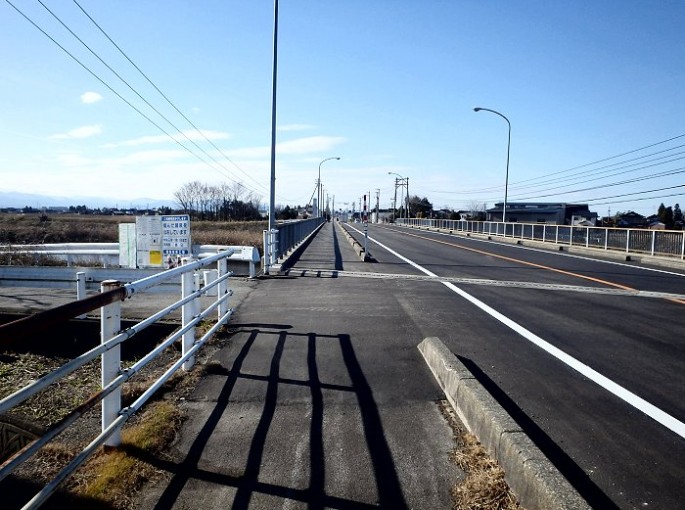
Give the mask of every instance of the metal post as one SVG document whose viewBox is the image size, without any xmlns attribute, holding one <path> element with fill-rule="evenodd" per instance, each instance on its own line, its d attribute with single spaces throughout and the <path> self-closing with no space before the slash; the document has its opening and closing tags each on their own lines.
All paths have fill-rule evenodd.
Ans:
<svg viewBox="0 0 685 510">
<path fill-rule="evenodd" d="M 629 250 L 630 242 L 630 229 L 626 229 L 626 253 L 629 253 L 630 249 Z"/>
<path fill-rule="evenodd" d="M 85 272 L 76 272 L 77 292 L 77 300 L 85 299 L 86 295 L 86 291 Z M 78 319 L 85 319 L 87 314 L 82 314 L 76 317 Z"/>
<path fill-rule="evenodd" d="M 217 276 L 220 278 L 228 273 L 228 262 L 227 258 L 222 258 L 217 263 Z M 228 280 L 222 280 L 217 287 L 217 296 L 220 298 L 228 294 Z M 218 321 L 228 312 L 229 308 L 227 299 L 219 303 L 218 310 Z M 253 264 L 250 262 L 250 277 L 253 278 Z"/>
<path fill-rule="evenodd" d="M 506 212 L 508 193 L 508 180 L 509 168 L 511 137 L 511 124 L 509 120 L 506 116 L 499 112 L 491 109 L 485 108 L 477 107 L 473 109 L 476 112 L 483 111 L 487 111 L 494 114 L 498 115 L 506 121 L 508 125 L 508 133 L 507 156 L 506 166 L 505 183 L 505 193 L 504 198 L 503 209 L 502 222 L 505 223 L 506 221 Z"/>
<path fill-rule="evenodd" d="M 182 274 L 182 298 L 186 298 L 194 292 L 195 283 L 194 274 L 191 270 Z M 182 305 L 182 327 L 185 328 L 192 320 L 195 314 L 196 305 L 194 300 Z M 193 347 L 195 340 L 195 327 L 192 327 L 182 335 L 182 354 L 184 355 Z M 194 364 L 194 357 L 190 357 L 183 365 L 184 370 L 189 371 Z M 188 263 L 188 259 L 184 259 L 183 262 L 184 265 Z"/>
<path fill-rule="evenodd" d="M 121 300 L 101 307 L 101 343 L 105 343 L 121 331 Z M 103 389 L 119 375 L 121 362 L 120 345 L 116 345 L 101 355 L 101 385 Z M 104 432 L 118 417 L 121 407 L 121 388 L 119 387 L 103 399 L 101 403 L 101 427 Z M 121 441 L 120 430 L 116 430 L 105 442 L 106 446 L 115 447 L 120 445 Z M 113 280 L 106 280 L 101 283 L 101 293 L 113 290 L 121 286 L 120 282 Z"/>
<path fill-rule="evenodd" d="M 270 180 L 270 198 L 269 207 L 268 230 L 275 228 L 275 179 L 276 135 L 276 110 L 277 88 L 277 53 L 278 31 L 278 0 L 274 0 L 274 25 L 273 48 L 273 62 L 272 93 L 271 138 L 271 157 Z"/>
<path fill-rule="evenodd" d="M 654 256 L 655 250 L 655 243 L 656 231 L 654 230 L 652 231 L 651 248 L 651 255 Z"/>
<path fill-rule="evenodd" d="M 591 227 L 586 227 L 586 248 L 589 247 L 590 228 Z"/>
<path fill-rule="evenodd" d="M 362 198 L 364 199 L 363 206 L 363 221 L 364 221 L 363 225 L 364 229 L 364 246 L 365 260 L 368 256 L 368 217 L 367 208 L 366 195 Z"/>
</svg>

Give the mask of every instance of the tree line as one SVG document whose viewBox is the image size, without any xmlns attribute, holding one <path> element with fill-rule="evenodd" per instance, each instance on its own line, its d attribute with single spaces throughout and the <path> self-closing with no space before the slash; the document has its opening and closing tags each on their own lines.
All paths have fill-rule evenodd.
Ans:
<svg viewBox="0 0 685 510">
<path fill-rule="evenodd" d="M 211 185 L 197 181 L 193 181 L 183 185 L 180 189 L 174 192 L 174 197 L 181 209 L 193 219 L 215 221 L 246 221 L 262 219 L 259 200 L 240 183 L 236 182 Z"/>
</svg>

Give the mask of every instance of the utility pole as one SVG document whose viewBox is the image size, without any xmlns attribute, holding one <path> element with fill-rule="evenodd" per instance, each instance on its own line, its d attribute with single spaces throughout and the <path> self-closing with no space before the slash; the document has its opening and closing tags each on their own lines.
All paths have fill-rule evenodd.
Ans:
<svg viewBox="0 0 685 510">
<path fill-rule="evenodd" d="M 376 223 L 380 223 L 379 210 L 379 205 L 380 189 L 376 189 Z"/>
<path fill-rule="evenodd" d="M 393 222 L 395 222 L 397 213 L 396 212 L 396 207 L 397 203 L 396 198 L 398 183 L 398 179 L 396 176 L 395 181 L 394 193 L 393 204 Z"/>
</svg>

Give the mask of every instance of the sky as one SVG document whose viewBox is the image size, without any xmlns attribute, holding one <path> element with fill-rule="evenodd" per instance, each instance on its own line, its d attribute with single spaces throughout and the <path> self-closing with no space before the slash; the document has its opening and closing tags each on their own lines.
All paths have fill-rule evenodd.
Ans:
<svg viewBox="0 0 685 510">
<path fill-rule="evenodd" d="M 281 0 L 279 4 L 275 172 L 276 205 L 306 205 L 314 197 L 319 171 L 324 192 L 336 209 L 358 209 L 363 194 L 387 209 L 407 191 L 394 185 L 398 176 L 408 180 L 409 194 L 427 198 L 436 208 L 473 209 L 503 201 L 506 186 L 509 202 L 582 202 L 601 216 L 629 210 L 652 215 L 661 203 L 685 206 L 685 6 L 681 0 L 498 0 Z M 175 204 L 174 193 L 193 180 L 209 185 L 241 183 L 247 195 L 268 204 L 270 187 L 274 4 L 272 0 L 108 0 L 1 0 L 0 5 L 0 193 L 28 193 L 53 197 L 114 198 L 122 207 L 142 198 Z M 487 111 L 474 112 L 474 106 L 494 110 L 506 118 Z"/>
</svg>

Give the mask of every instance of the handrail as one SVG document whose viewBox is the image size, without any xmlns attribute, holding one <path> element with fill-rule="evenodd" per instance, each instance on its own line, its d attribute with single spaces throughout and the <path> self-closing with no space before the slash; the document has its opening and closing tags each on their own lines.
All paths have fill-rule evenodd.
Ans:
<svg viewBox="0 0 685 510">
<path fill-rule="evenodd" d="M 105 291 L 110 286 L 119 282 L 104 282 L 101 294 L 64 305 L 0 326 L 0 347 L 11 345 L 16 338 L 23 338 L 86 312 L 101 308 L 102 334 L 101 344 L 71 360 L 57 369 L 0 400 L 0 413 L 7 411 L 98 357 L 102 357 L 102 388 L 52 426 L 40 437 L 30 442 L 0 466 L 0 481 L 6 477 L 41 448 L 74 423 L 89 409 L 98 403 L 102 404 L 103 422 L 102 432 L 81 452 L 77 455 L 22 508 L 38 508 L 73 471 L 103 444 L 119 445 L 121 426 L 151 398 L 151 397 L 178 368 L 190 369 L 195 354 L 229 319 L 233 312 L 226 304 L 232 293 L 227 287 L 227 282 L 232 273 L 228 272 L 227 262 L 234 250 L 229 249 L 193 262 Z M 120 302 L 171 279 L 182 277 L 182 295 L 180 299 L 127 329 L 120 330 Z M 160 319 L 181 308 L 183 312 L 183 325 L 130 367 L 122 371 L 119 351 L 121 344 Z M 182 339 L 183 354 L 164 374 L 151 384 L 133 404 L 121 409 L 120 387 L 178 339 Z M 218 277 L 201 288 L 198 269 L 216 262 Z M 215 313 L 216 323 L 199 339 L 195 339 L 195 326 Z M 215 288 L 216 299 L 201 312 L 198 299 Z M 191 289 L 186 285 L 192 281 Z M 115 333 L 108 334 L 108 329 Z"/>
<path fill-rule="evenodd" d="M 685 231 L 606 227 L 509 222 L 484 222 L 465 220 L 458 220 L 404 218 L 396 220 L 396 224 L 419 228 L 423 227 L 475 233 L 508 238 L 527 239 L 540 242 L 597 249 L 608 251 L 619 251 L 629 254 L 640 254 L 685 259 Z"/>
</svg>

